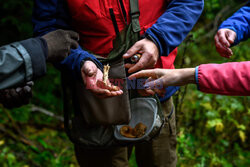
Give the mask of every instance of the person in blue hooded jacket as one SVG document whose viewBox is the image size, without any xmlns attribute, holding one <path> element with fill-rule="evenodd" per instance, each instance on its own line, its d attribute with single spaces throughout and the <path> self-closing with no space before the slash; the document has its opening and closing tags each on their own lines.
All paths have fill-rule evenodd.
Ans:
<svg viewBox="0 0 250 167">
<path fill-rule="evenodd" d="M 156 62 L 159 55 L 169 55 L 176 47 L 180 45 L 187 35 L 191 30 L 202 12 L 204 3 L 203 0 L 173 0 L 171 1 L 167 1 L 166 11 L 161 15 L 153 26 L 147 29 L 146 33 L 144 34 L 145 38 L 138 42 L 131 48 L 130 52 L 124 55 L 124 58 L 128 58 L 137 48 L 144 50 L 144 54 L 149 52 L 153 48 L 156 52 L 148 54 L 148 62 L 143 56 L 137 65 L 128 67 L 130 72 L 136 71 L 148 67 Z M 176 152 L 176 138 L 175 115 L 171 96 L 177 91 L 178 87 L 171 87 L 167 89 L 167 95 L 161 100 L 167 101 L 166 105 L 168 109 L 168 113 L 165 113 L 169 121 L 164 128 L 163 133 L 156 140 L 146 144 L 136 146 L 136 156 L 138 165 L 143 167 L 150 166 L 176 166 L 177 159 Z M 68 10 L 68 4 L 63 0 L 36 0 L 35 4 L 33 21 L 34 25 L 34 31 L 35 35 L 42 35 L 59 28 L 67 29 L 71 29 L 70 23 L 73 16 L 70 16 Z M 59 65 L 60 69 L 67 70 L 68 75 L 73 75 L 73 79 L 82 81 L 91 76 L 91 77 L 102 76 L 102 64 L 97 60 L 95 56 L 78 46 L 78 49 L 72 50 L 70 55 Z M 81 166 L 128 166 L 127 153 L 126 148 L 109 148 L 104 150 L 92 149 L 92 150 L 81 147 L 75 143 L 76 155 Z M 97 94 L 102 97 L 110 97 L 118 95 L 120 93 L 99 89 L 90 90 L 93 94 Z M 89 9 L 98 4 L 96 7 L 103 5 L 96 1 L 93 1 L 93 6 L 90 0 L 86 5 L 88 10 L 93 12 L 89 15 L 98 14 L 92 11 L 95 9 Z M 75 6 L 80 10 L 85 1 L 84 1 Z M 148 1 L 144 3 L 150 3 Z M 119 16 L 125 13 L 119 14 Z M 82 17 L 88 17 L 87 15 Z"/>
<path fill-rule="evenodd" d="M 214 38 L 217 52 L 223 57 L 230 58 L 233 54 L 232 49 L 231 51 L 230 47 L 236 45 L 241 41 L 247 40 L 250 36 L 250 1 L 248 1 L 246 5 L 241 8 L 235 13 L 221 24 L 217 33 Z"/>
</svg>

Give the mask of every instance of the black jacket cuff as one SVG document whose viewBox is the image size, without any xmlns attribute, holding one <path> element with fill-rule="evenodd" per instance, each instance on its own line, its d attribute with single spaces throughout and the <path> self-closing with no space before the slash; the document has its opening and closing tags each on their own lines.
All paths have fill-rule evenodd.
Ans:
<svg viewBox="0 0 250 167">
<path fill-rule="evenodd" d="M 29 54 L 31 58 L 33 73 L 33 79 L 35 79 L 42 76 L 46 73 L 46 60 L 48 53 L 47 43 L 44 39 L 40 38 L 31 38 L 20 42 L 27 51 Z"/>
</svg>

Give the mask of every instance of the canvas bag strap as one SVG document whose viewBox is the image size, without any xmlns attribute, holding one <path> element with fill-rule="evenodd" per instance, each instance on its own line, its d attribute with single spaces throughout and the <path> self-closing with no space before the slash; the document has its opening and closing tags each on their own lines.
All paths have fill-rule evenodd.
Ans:
<svg viewBox="0 0 250 167">
<path fill-rule="evenodd" d="M 141 28 L 140 29 L 139 19 L 140 13 L 139 9 L 139 5 L 138 0 L 130 0 L 130 9 L 131 21 L 133 32 L 138 33 L 136 32 L 140 32 Z"/>
</svg>

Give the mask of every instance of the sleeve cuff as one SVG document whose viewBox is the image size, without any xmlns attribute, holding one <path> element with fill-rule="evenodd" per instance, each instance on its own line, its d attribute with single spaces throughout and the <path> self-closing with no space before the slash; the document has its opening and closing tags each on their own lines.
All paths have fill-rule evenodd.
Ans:
<svg viewBox="0 0 250 167">
<path fill-rule="evenodd" d="M 97 60 L 95 56 L 91 54 L 86 51 L 82 50 L 83 49 L 79 46 L 77 49 L 73 49 L 71 50 L 71 54 L 63 60 L 60 64 L 59 69 L 63 71 L 63 70 L 67 69 L 67 70 L 71 71 L 73 77 L 81 80 L 81 69 L 84 62 L 85 61 L 90 60 L 94 62 L 98 68 L 102 70 L 103 68 L 103 67 L 100 61 Z M 62 68 L 62 67 L 66 67 L 67 68 Z"/>
<path fill-rule="evenodd" d="M 31 59 L 33 72 L 33 79 L 35 79 L 42 76 L 46 73 L 46 59 L 48 51 L 47 50 L 47 43 L 44 43 L 47 41 L 42 41 L 41 38 L 30 38 L 32 39 L 25 40 L 20 42 L 27 51 L 29 54 Z"/>
<path fill-rule="evenodd" d="M 159 55 L 162 56 L 163 54 L 163 49 L 161 45 L 159 40 L 157 38 L 153 33 L 150 28 L 148 29 L 147 30 L 145 34 L 145 37 L 150 40 L 154 42 L 156 45 L 159 51 Z"/>
<path fill-rule="evenodd" d="M 150 40 L 157 46 L 159 52 L 160 54 L 160 48 L 158 43 L 151 35 L 147 34 L 146 33 L 145 38 L 146 38 Z"/>
<path fill-rule="evenodd" d="M 199 66 L 198 65 L 195 69 L 195 79 L 198 91 L 199 90 L 200 90 L 199 86 L 199 82 L 198 75 Z"/>
<path fill-rule="evenodd" d="M 90 57 L 85 57 L 87 58 L 83 58 L 80 64 L 80 69 L 86 60 L 87 62 L 88 60 L 93 62 L 93 64 L 94 62 L 97 67 L 98 68 L 102 71 L 103 71 L 103 65 L 99 62 L 101 61 L 98 61 L 95 57 L 94 59 Z"/>
<path fill-rule="evenodd" d="M 39 37 L 35 39 L 37 39 L 40 40 L 42 49 L 44 53 L 45 58 L 47 59 L 48 57 L 48 48 L 47 41 L 43 38 Z"/>
</svg>

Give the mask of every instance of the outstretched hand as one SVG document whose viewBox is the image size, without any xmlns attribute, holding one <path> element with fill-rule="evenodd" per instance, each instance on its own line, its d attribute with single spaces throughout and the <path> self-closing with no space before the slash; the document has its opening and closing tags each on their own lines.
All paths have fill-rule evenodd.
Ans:
<svg viewBox="0 0 250 167">
<path fill-rule="evenodd" d="M 151 95 L 156 93 L 160 95 L 162 95 L 163 94 L 166 87 L 169 86 L 182 86 L 191 83 L 195 83 L 195 68 L 187 68 L 183 69 L 157 69 L 143 70 L 133 74 L 128 78 L 131 79 L 131 80 L 135 78 L 145 78 L 145 77 L 149 78 L 147 82 L 146 82 L 144 86 L 147 93 Z"/>
<path fill-rule="evenodd" d="M 121 89 L 117 90 L 117 87 L 112 85 L 108 80 L 108 83 L 106 84 L 103 83 L 103 74 L 101 70 L 91 61 L 86 61 L 83 65 L 81 71 L 83 81 L 86 87 L 86 89 L 89 89 L 92 93 L 98 97 L 103 98 L 118 96 L 124 93 L 123 92 Z"/>
</svg>

